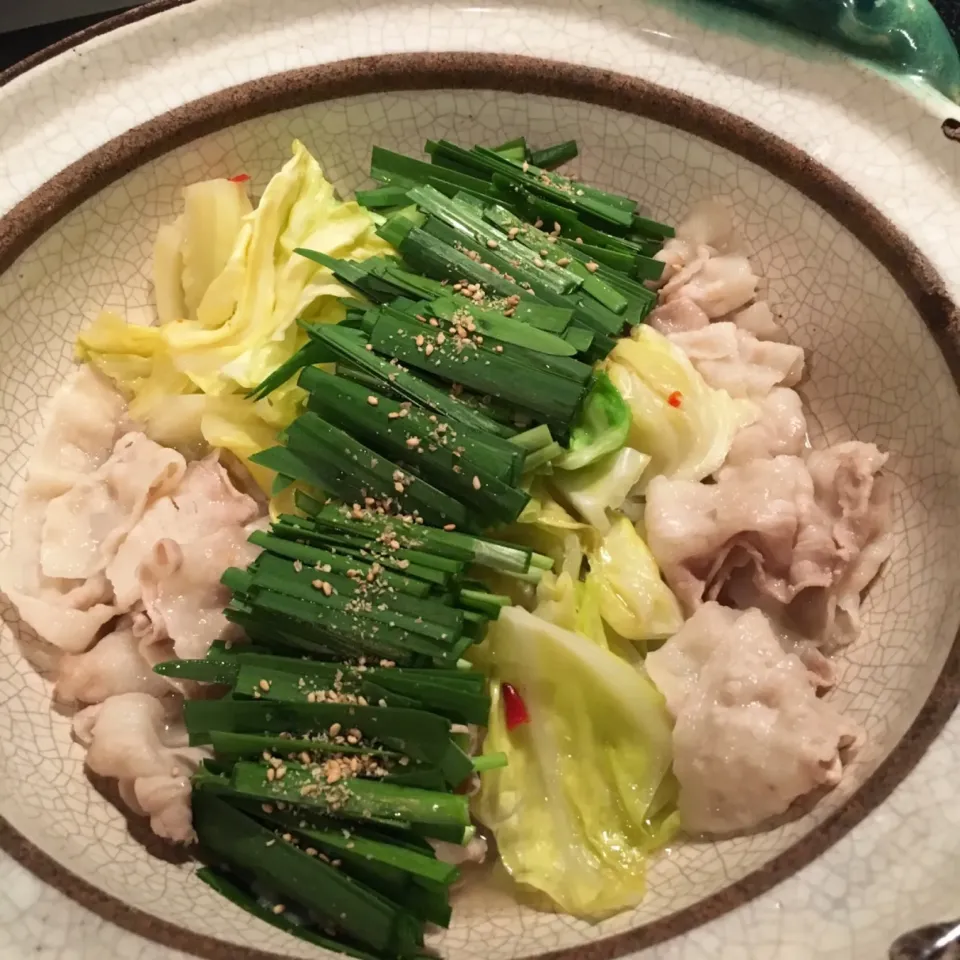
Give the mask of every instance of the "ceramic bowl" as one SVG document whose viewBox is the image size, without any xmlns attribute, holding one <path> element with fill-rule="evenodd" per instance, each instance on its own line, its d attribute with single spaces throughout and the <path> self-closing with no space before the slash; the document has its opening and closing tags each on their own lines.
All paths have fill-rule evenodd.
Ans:
<svg viewBox="0 0 960 960">
<path fill-rule="evenodd" d="M 896 490 L 896 550 L 866 604 L 865 637 L 840 657 L 840 684 L 830 696 L 867 731 L 867 744 L 836 789 L 813 808 L 764 832 L 711 844 L 679 841 L 650 870 L 648 895 L 640 907 L 596 925 L 519 906 L 496 871 L 462 892 L 452 928 L 437 944 L 450 960 L 511 960 L 523 957 L 605 958 L 636 954 L 663 957 L 879 957 L 895 933 L 950 911 L 949 891 L 958 889 L 960 722 L 948 720 L 960 694 L 960 414 L 957 303 L 960 251 L 954 229 L 960 209 L 960 149 L 940 132 L 950 105 L 841 59 L 803 48 L 769 49 L 639 0 L 594 6 L 592 1 L 419 7 L 410 0 L 361 0 L 342 10 L 331 2 L 202 0 L 152 4 L 6 83 L 0 91 L 0 503 L 6 529 L 45 403 L 71 366 L 73 335 L 103 307 L 150 322 L 149 258 L 156 227 L 175 213 L 182 184 L 246 171 L 256 193 L 285 160 L 294 136 L 305 141 L 343 194 L 361 185 L 373 144 L 416 153 L 428 137 L 483 143 L 525 134 L 535 142 L 578 139 L 583 178 L 641 199 L 656 218 L 676 221 L 699 198 L 728 197 L 772 304 L 809 358 L 804 392 L 816 434 L 830 441 L 854 437 L 888 448 Z M 14 614 L 8 607 L 0 652 L 0 840 L 7 853 L 54 888 L 131 932 L 86 923 L 84 911 L 16 872 L 15 879 L 56 910 L 42 931 L 29 923 L 11 925 L 15 960 L 59 937 L 75 937 L 79 956 L 115 956 L 308 957 L 318 952 L 240 913 L 196 881 L 191 861 L 151 844 L 84 772 L 82 751 L 69 740 L 69 719 L 50 711 L 48 684 L 25 658 Z"/>
</svg>

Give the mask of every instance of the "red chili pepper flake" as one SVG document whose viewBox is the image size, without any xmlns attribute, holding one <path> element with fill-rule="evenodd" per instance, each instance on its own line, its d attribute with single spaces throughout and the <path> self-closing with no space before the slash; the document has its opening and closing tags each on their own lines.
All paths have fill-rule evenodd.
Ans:
<svg viewBox="0 0 960 960">
<path fill-rule="evenodd" d="M 530 718 L 525 702 L 514 686 L 508 683 L 502 683 L 501 690 L 503 699 L 507 728 L 510 732 L 518 726 L 529 722 Z"/>
<path fill-rule="evenodd" d="M 677 408 L 681 406 L 683 397 L 681 391 L 673 391 L 666 400 L 672 407 Z"/>
<path fill-rule="evenodd" d="M 249 181 L 251 179 L 249 175 L 244 173 L 242 173 L 229 178 L 228 177 L 228 181 L 239 184 Z"/>
</svg>

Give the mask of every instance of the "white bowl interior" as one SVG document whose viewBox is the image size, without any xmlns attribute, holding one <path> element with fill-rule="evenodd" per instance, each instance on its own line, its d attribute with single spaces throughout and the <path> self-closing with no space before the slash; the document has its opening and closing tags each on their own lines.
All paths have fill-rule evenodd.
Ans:
<svg viewBox="0 0 960 960">
<path fill-rule="evenodd" d="M 473 91 L 428 91 L 355 97 L 276 113 L 207 136 L 143 166 L 85 202 L 28 249 L 0 279 L 0 506 L 6 531 L 45 404 L 72 365 L 72 338 L 105 306 L 142 323 L 151 321 L 149 262 L 155 229 L 177 211 L 180 187 L 197 179 L 247 172 L 257 193 L 286 159 L 294 136 L 306 142 L 342 193 L 362 185 L 374 143 L 416 154 L 426 139 L 444 137 L 466 143 L 500 141 L 521 133 L 539 144 L 575 137 L 584 153 L 577 165 L 582 178 L 640 198 L 655 217 L 676 222 L 691 203 L 710 196 L 730 199 L 767 294 L 795 341 L 807 349 L 809 377 L 802 390 L 820 438 L 872 440 L 893 453 L 888 467 L 896 482 L 896 551 L 866 603 L 865 635 L 840 658 L 841 684 L 830 696 L 867 732 L 868 742 L 838 788 L 807 815 L 761 834 L 710 844 L 679 843 L 651 867 L 647 899 L 636 909 L 595 926 L 516 905 L 502 876 L 465 889 L 441 948 L 454 960 L 506 960 L 577 945 L 632 928 L 689 906 L 760 868 L 823 823 L 865 781 L 898 742 L 928 697 L 960 625 L 960 596 L 949 560 L 960 532 L 960 495 L 949 479 L 960 467 L 960 402 L 955 384 L 931 335 L 899 286 L 863 244 L 800 192 L 734 154 L 665 125 L 603 108 L 539 96 Z M 84 775 L 82 750 L 70 742 L 69 719 L 50 711 L 48 685 L 22 656 L 11 628 L 16 616 L 7 608 L 0 664 L 0 814 L 35 845 L 112 897 L 192 931 L 240 945 L 307 957 L 316 949 L 278 935 L 213 895 L 193 877 L 193 866 L 152 858 L 130 834 L 124 816 L 96 791 Z"/>
</svg>

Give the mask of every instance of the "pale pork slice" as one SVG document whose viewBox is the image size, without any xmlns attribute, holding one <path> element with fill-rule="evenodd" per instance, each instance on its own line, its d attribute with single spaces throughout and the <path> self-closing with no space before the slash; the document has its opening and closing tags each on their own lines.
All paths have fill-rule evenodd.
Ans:
<svg viewBox="0 0 960 960">
<path fill-rule="evenodd" d="M 215 453 L 201 460 L 188 464 L 182 480 L 173 491 L 151 503 L 140 520 L 129 532 L 106 571 L 114 589 L 118 608 L 128 609 L 141 598 L 140 565 L 151 556 L 157 543 L 163 539 L 186 545 L 225 528 L 242 528 L 258 516 L 260 510 L 253 498 L 237 490 Z"/>
<path fill-rule="evenodd" d="M 178 699 L 163 701 L 144 693 L 129 693 L 109 698 L 100 703 L 84 708 L 74 717 L 74 735 L 87 748 L 86 763 L 90 770 L 99 775 L 118 779 L 124 799 L 136 813 L 149 817 L 153 831 L 162 837 L 178 842 L 191 842 L 194 838 L 190 809 L 190 777 L 200 762 L 210 755 L 208 750 L 188 746 L 188 735 L 179 714 L 181 703 Z"/>
<path fill-rule="evenodd" d="M 880 472 L 887 457 L 873 445 L 854 441 L 812 453 L 806 462 L 799 457 L 781 456 L 723 468 L 712 486 L 657 477 L 648 486 L 644 520 L 648 543 L 666 579 L 689 614 L 705 600 L 723 598 L 741 607 L 759 606 L 826 647 L 850 642 L 859 632 L 859 596 L 894 547 L 890 534 L 892 489 L 889 479 Z"/>
<path fill-rule="evenodd" d="M 739 465 L 758 459 L 769 459 L 782 455 L 801 457 L 805 450 L 807 426 L 801 398 L 795 391 L 785 387 L 774 387 L 767 396 L 758 402 L 760 416 L 758 420 L 740 429 L 735 437 L 726 461 L 725 465 Z"/>
<path fill-rule="evenodd" d="M 99 703 L 112 696 L 127 693 L 144 693 L 160 698 L 175 691 L 171 682 L 154 672 L 141 653 L 140 640 L 133 628 L 132 618 L 126 617 L 120 620 L 112 632 L 98 641 L 91 649 L 78 655 L 66 655 L 61 660 L 53 697 L 63 703 Z"/>
<path fill-rule="evenodd" d="M 255 558 L 260 550 L 247 542 L 247 530 L 232 524 L 202 538 L 179 544 L 171 540 L 162 540 L 155 544 L 153 554 L 139 569 L 146 612 L 156 626 L 157 636 L 171 638 L 176 656 L 185 659 L 203 658 L 213 642 L 227 634 L 231 627 L 223 612 L 232 592 L 220 582 L 224 570 L 230 567 L 246 568 Z"/>
<path fill-rule="evenodd" d="M 773 341 L 760 340 L 751 333 L 737 327 L 733 322 L 715 322 L 704 328 L 671 333 L 669 338 L 685 352 L 697 370 L 710 386 L 725 390 L 734 397 L 758 400 L 764 398 L 775 386 L 792 386 L 798 383 L 804 372 L 804 353 L 801 347 Z"/>
<path fill-rule="evenodd" d="M 105 623 L 115 615 L 109 582 L 101 574 L 85 580 L 47 576 L 41 568 L 41 533 L 49 504 L 95 473 L 112 453 L 126 406 L 118 393 L 88 368 L 82 368 L 70 377 L 52 400 L 44 430 L 30 463 L 28 475 L 13 517 L 11 549 L 5 553 L 0 570 L 0 584 L 24 621 L 44 639 L 65 651 L 80 652 L 88 647 Z"/>
<path fill-rule="evenodd" d="M 161 446 L 140 433 L 128 433 L 117 441 L 111 454 L 97 470 L 81 479 L 67 491 L 48 504 L 41 532 L 41 566 L 45 576 L 69 579 L 86 579 L 104 570 L 127 534 L 140 519 L 151 500 L 176 488 L 186 469 L 186 462 L 178 452 Z"/>
<path fill-rule="evenodd" d="M 785 652 L 768 619 L 759 610 L 734 611 L 709 601 L 661 648 L 647 656 L 646 667 L 651 678 L 663 692 L 675 721 L 673 736 L 673 769 L 680 785 L 678 807 L 684 828 L 693 833 L 727 833 L 748 830 L 786 812 L 794 801 L 816 789 L 836 786 L 842 775 L 844 758 L 861 737 L 856 727 L 816 694 L 816 687 L 806 666 L 794 654 Z"/>
</svg>

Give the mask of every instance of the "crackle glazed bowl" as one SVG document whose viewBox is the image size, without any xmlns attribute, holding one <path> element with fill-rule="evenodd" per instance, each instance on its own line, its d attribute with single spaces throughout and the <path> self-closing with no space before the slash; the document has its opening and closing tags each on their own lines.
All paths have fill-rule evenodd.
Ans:
<svg viewBox="0 0 960 960">
<path fill-rule="evenodd" d="M 71 368 L 73 336 L 104 306 L 146 323 L 150 316 L 149 258 L 156 227 L 175 213 L 182 184 L 247 171 L 257 193 L 283 162 L 295 136 L 307 144 L 343 194 L 361 185 L 373 144 L 413 153 L 428 137 L 490 143 L 526 133 L 534 142 L 580 141 L 582 177 L 639 199 L 657 218 L 677 221 L 692 202 L 708 197 L 728 197 L 772 304 L 808 357 L 809 377 L 802 388 L 816 433 L 832 441 L 855 436 L 888 448 L 896 490 L 896 550 L 867 601 L 865 636 L 841 656 L 835 702 L 867 731 L 867 743 L 837 789 L 802 816 L 755 835 L 710 843 L 679 842 L 651 866 L 647 897 L 638 908 L 595 925 L 520 906 L 495 876 L 464 891 L 439 949 L 451 960 L 654 957 L 670 960 L 884 957 L 892 939 L 906 929 L 960 914 L 960 717 L 952 715 L 960 693 L 960 324 L 960 145 L 952 140 L 954 106 L 938 95 L 798 41 L 766 43 L 703 25 L 691 9 L 633 0 L 489 0 L 420 4 L 410 0 L 198 0 L 148 4 L 0 78 L 0 501 L 5 535 L 46 401 Z M 0 957 L 50 960 L 310 957 L 319 952 L 243 914 L 198 882 L 191 860 L 151 843 L 84 774 L 82 750 L 70 740 L 69 719 L 50 710 L 48 682 L 25 657 L 14 611 L 5 606 L 0 673 Z"/>
</svg>

